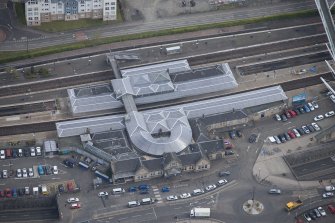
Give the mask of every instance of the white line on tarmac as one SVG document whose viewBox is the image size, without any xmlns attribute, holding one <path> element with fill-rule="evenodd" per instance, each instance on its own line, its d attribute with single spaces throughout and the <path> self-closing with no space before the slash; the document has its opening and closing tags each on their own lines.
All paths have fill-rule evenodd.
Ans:
<svg viewBox="0 0 335 223">
<path fill-rule="evenodd" d="M 121 221 L 127 219 L 129 217 L 125 217 L 123 218 L 122 218 L 117 219 Z"/>
<path fill-rule="evenodd" d="M 152 215 L 154 213 L 147 213 L 144 215 Z"/>
<path fill-rule="evenodd" d="M 250 147 L 250 145 L 248 145 L 247 149 L 247 153 L 249 151 Z"/>
<path fill-rule="evenodd" d="M 287 125 L 292 123 L 293 122 L 288 122 L 282 125 Z"/>
<path fill-rule="evenodd" d="M 135 216 L 131 216 L 134 218 L 141 217 L 141 215 L 133 215 Z"/>
</svg>

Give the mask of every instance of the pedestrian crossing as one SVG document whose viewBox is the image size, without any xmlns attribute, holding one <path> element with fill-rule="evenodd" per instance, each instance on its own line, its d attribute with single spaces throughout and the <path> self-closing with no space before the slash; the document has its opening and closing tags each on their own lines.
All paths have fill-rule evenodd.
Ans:
<svg viewBox="0 0 335 223">
<path fill-rule="evenodd" d="M 155 198 L 157 201 L 157 203 L 163 203 L 162 197 L 161 197 L 159 189 L 158 190 L 157 186 L 152 186 L 153 191 Z"/>
<path fill-rule="evenodd" d="M 300 197 L 298 198 L 305 200 L 303 199 L 307 199 L 309 198 L 321 196 L 319 192 L 318 193 L 317 189 L 310 189 L 306 190 L 302 190 L 304 191 L 299 190 L 293 191 L 293 196 Z"/>
</svg>

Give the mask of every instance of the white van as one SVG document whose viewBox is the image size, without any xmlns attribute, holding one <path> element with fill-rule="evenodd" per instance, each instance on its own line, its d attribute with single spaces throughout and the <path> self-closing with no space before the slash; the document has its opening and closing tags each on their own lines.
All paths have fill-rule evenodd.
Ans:
<svg viewBox="0 0 335 223">
<path fill-rule="evenodd" d="M 113 194 L 120 194 L 125 192 L 125 190 L 121 188 L 114 188 L 112 191 Z"/>
<path fill-rule="evenodd" d="M 140 203 L 137 201 L 131 201 L 129 202 L 128 203 L 128 207 L 130 208 L 140 206 Z"/>
<path fill-rule="evenodd" d="M 36 147 L 36 154 L 37 156 L 41 156 L 42 155 L 41 148 L 42 147 Z"/>
<path fill-rule="evenodd" d="M 150 198 L 143 198 L 141 202 L 142 205 L 146 205 L 154 203 L 154 199 Z"/>
</svg>

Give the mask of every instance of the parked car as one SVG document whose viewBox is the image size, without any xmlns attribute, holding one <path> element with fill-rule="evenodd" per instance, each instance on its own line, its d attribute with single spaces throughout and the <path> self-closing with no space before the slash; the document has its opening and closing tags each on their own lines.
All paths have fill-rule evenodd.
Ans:
<svg viewBox="0 0 335 223">
<path fill-rule="evenodd" d="M 108 196 L 108 192 L 99 192 L 98 195 L 99 197 L 103 197 Z"/>
<path fill-rule="evenodd" d="M 311 132 L 315 132 L 315 130 L 311 124 L 308 124 L 307 127 L 310 131 Z"/>
<path fill-rule="evenodd" d="M 310 210 L 312 211 L 308 211 L 310 212 L 308 213 L 312 220 L 316 220 L 317 216 L 315 214 L 313 210 Z"/>
<path fill-rule="evenodd" d="M 291 114 L 287 111 L 284 112 L 284 113 L 288 120 L 289 119 L 291 118 Z"/>
<path fill-rule="evenodd" d="M 311 124 L 316 131 L 318 131 L 322 129 L 319 127 L 320 126 L 315 123 L 311 123 Z"/>
<path fill-rule="evenodd" d="M 205 188 L 207 190 L 205 191 L 210 191 L 216 189 L 216 185 L 212 184 L 213 185 L 210 185 Z"/>
<path fill-rule="evenodd" d="M 305 219 L 309 222 L 312 220 L 308 213 L 304 213 L 303 215 Z"/>
<path fill-rule="evenodd" d="M 315 108 L 314 107 L 312 104 L 313 103 L 309 103 L 307 104 L 311 111 L 314 111 Z"/>
<path fill-rule="evenodd" d="M 326 113 L 325 116 L 325 117 L 329 118 L 327 117 L 331 117 L 335 115 L 335 112 L 334 111 L 330 111 Z"/>
<path fill-rule="evenodd" d="M 36 147 L 36 154 L 37 156 L 41 156 L 42 154 L 42 152 L 41 147 Z"/>
<path fill-rule="evenodd" d="M 17 158 L 18 157 L 18 153 L 17 149 L 12 149 L 12 154 L 13 158 Z"/>
<path fill-rule="evenodd" d="M 236 135 L 240 138 L 243 136 L 241 130 L 236 130 Z"/>
<path fill-rule="evenodd" d="M 311 111 L 308 105 L 304 105 L 303 108 L 305 111 L 306 112 L 308 113 L 311 112 Z"/>
<path fill-rule="evenodd" d="M 329 198 L 334 197 L 334 193 L 332 192 L 326 192 L 322 194 L 322 198 Z"/>
<path fill-rule="evenodd" d="M 305 126 L 302 126 L 303 131 L 307 134 L 311 132 L 310 131 L 307 127 L 308 126 L 303 125 Z"/>
<path fill-rule="evenodd" d="M 331 99 L 334 104 L 335 102 L 335 96 L 334 95 L 330 95 L 330 99 Z"/>
<path fill-rule="evenodd" d="M 229 182 L 225 179 L 222 179 L 217 182 L 217 186 L 221 186 L 226 184 Z"/>
<path fill-rule="evenodd" d="M 292 139 L 296 138 L 296 136 L 292 130 L 290 130 L 289 129 L 288 134 L 291 138 Z"/>
<path fill-rule="evenodd" d="M 319 115 L 315 117 L 314 116 L 314 121 L 319 121 L 324 119 L 324 116 L 323 115 Z"/>
<path fill-rule="evenodd" d="M 79 202 L 79 198 L 77 198 L 71 197 L 73 198 L 68 198 L 67 201 L 69 203 L 74 203 Z"/>
<path fill-rule="evenodd" d="M 47 165 L 45 167 L 45 171 L 47 175 L 51 175 L 52 173 L 52 171 L 51 166 Z"/>
<path fill-rule="evenodd" d="M 326 216 L 327 215 L 324 209 L 323 209 L 321 206 L 317 208 L 319 212 L 321 215 L 322 216 Z"/>
<path fill-rule="evenodd" d="M 283 136 L 285 135 L 278 135 L 278 137 L 282 143 L 285 143 L 286 141 L 285 137 Z"/>
<path fill-rule="evenodd" d="M 137 187 L 133 186 L 132 186 L 128 188 L 128 192 L 136 192 L 137 191 Z"/>
<path fill-rule="evenodd" d="M 22 177 L 22 173 L 21 169 L 17 169 L 17 177 L 20 178 Z"/>
<path fill-rule="evenodd" d="M 174 200 L 178 200 L 178 197 L 174 195 L 171 195 L 167 197 L 167 200 L 170 201 Z"/>
<path fill-rule="evenodd" d="M 316 101 L 312 101 L 311 103 L 316 110 L 317 108 L 318 110 L 319 106 Z"/>
<path fill-rule="evenodd" d="M 40 163 L 38 166 L 38 171 L 39 175 L 45 175 L 44 169 L 42 165 Z"/>
<path fill-rule="evenodd" d="M 296 112 L 292 110 L 288 110 L 288 111 L 291 116 L 292 117 L 293 117 L 297 116 Z"/>
<path fill-rule="evenodd" d="M 184 193 L 180 195 L 180 197 L 181 199 L 185 199 L 191 197 L 191 194 L 189 193 Z"/>
<path fill-rule="evenodd" d="M 57 166 L 53 166 L 52 170 L 53 174 L 58 174 L 58 167 Z"/>
<path fill-rule="evenodd" d="M 30 149 L 30 156 L 35 157 L 36 155 L 35 149 L 36 148 L 32 147 Z"/>
<path fill-rule="evenodd" d="M 79 203 L 75 203 L 71 204 L 70 208 L 73 209 L 77 209 L 81 207 L 81 204 Z"/>
<path fill-rule="evenodd" d="M 7 170 L 3 170 L 2 177 L 4 178 L 8 178 L 8 171 Z"/>
<path fill-rule="evenodd" d="M 7 149 L 5 150 L 6 158 L 11 158 L 12 156 L 12 150 L 11 149 Z"/>
<path fill-rule="evenodd" d="M 275 120 L 280 121 L 282 120 L 279 114 L 275 114 L 274 117 Z"/>
<path fill-rule="evenodd" d="M 146 190 L 144 189 L 149 190 L 150 186 L 146 184 L 141 184 L 143 185 L 139 185 L 138 188 L 138 189 L 142 190 Z"/>
<path fill-rule="evenodd" d="M 220 177 L 227 176 L 228 176 L 232 173 L 229 171 L 223 171 L 219 172 L 219 174 Z"/>
<path fill-rule="evenodd" d="M 277 144 L 281 144 L 281 141 L 278 136 L 273 136 Z"/>
<path fill-rule="evenodd" d="M 291 140 L 291 138 L 288 133 L 284 133 L 284 135 L 287 141 Z"/>
<path fill-rule="evenodd" d="M 63 161 L 63 165 L 64 164 L 68 167 L 73 168 L 75 164 L 75 160 L 71 159 L 66 159 Z"/>
<path fill-rule="evenodd" d="M 28 169 L 24 168 L 22 170 L 22 176 L 25 178 L 29 177 L 28 176 L 27 170 Z"/>
<path fill-rule="evenodd" d="M 23 152 L 25 157 L 29 157 L 30 156 L 30 152 L 29 148 L 25 148 L 24 150 L 23 148 Z"/>
<path fill-rule="evenodd" d="M 327 205 L 329 211 L 333 214 L 335 214 L 335 206 L 331 204 L 329 205 Z"/>
<path fill-rule="evenodd" d="M 18 156 L 21 157 L 23 156 L 23 150 L 22 149 L 18 149 Z"/>
<path fill-rule="evenodd" d="M 166 186 L 162 187 L 161 191 L 164 192 L 169 192 L 170 190 L 170 188 Z"/>
<path fill-rule="evenodd" d="M 304 115 L 305 111 L 303 107 L 299 107 L 297 108 L 302 115 L 303 113 Z"/>
<path fill-rule="evenodd" d="M 287 121 L 287 116 L 286 118 L 285 114 L 283 114 L 280 116 L 282 121 L 285 122 Z"/>
<path fill-rule="evenodd" d="M 236 131 L 234 130 L 230 131 L 229 132 L 229 136 L 231 139 L 235 139 L 236 137 Z"/>
<path fill-rule="evenodd" d="M 29 177 L 33 177 L 34 175 L 33 169 L 32 168 L 28 168 L 28 173 Z"/>
<path fill-rule="evenodd" d="M 6 158 L 5 155 L 5 150 L 0 150 L 0 159 L 5 159 Z"/>
<path fill-rule="evenodd" d="M 193 189 L 192 195 L 196 196 L 204 193 L 204 190 L 200 189 L 195 189 L 194 191 Z"/>
<path fill-rule="evenodd" d="M 235 153 L 234 152 L 230 150 L 226 150 L 225 153 L 226 156 L 230 155 L 234 155 Z"/>
<path fill-rule="evenodd" d="M 313 210 L 315 215 L 316 215 L 317 218 L 320 218 L 321 216 L 321 215 L 317 208 L 316 208 Z"/>
<path fill-rule="evenodd" d="M 298 115 L 302 114 L 298 108 L 294 108 L 296 109 L 291 109 Z"/>
<path fill-rule="evenodd" d="M 268 193 L 271 194 L 275 194 L 280 195 L 281 194 L 281 190 L 279 189 L 273 188 L 269 190 Z"/>
<path fill-rule="evenodd" d="M 298 131 L 301 136 L 305 135 L 306 134 L 302 128 L 297 128 Z"/>
<path fill-rule="evenodd" d="M 301 137 L 301 136 L 297 129 L 292 129 L 292 130 L 297 138 Z"/>
<path fill-rule="evenodd" d="M 249 138 L 249 143 L 253 143 L 256 142 L 257 136 L 256 134 L 252 134 Z"/>
</svg>

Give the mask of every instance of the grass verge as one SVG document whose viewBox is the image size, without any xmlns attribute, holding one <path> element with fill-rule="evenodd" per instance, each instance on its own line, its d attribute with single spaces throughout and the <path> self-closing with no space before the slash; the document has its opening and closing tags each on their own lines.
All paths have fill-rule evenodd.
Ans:
<svg viewBox="0 0 335 223">
<path fill-rule="evenodd" d="M 208 29 L 229 27 L 233 26 L 244 25 L 254 23 L 264 22 L 278 20 L 298 18 L 315 16 L 319 15 L 317 10 L 306 10 L 298 12 L 290 13 L 285 13 L 277 15 L 256 18 L 252 18 L 240 20 L 236 20 L 210 24 L 189 26 L 187 27 L 176 28 L 157 31 L 153 31 L 135 34 L 104 38 L 95 38 L 91 40 L 85 40 L 80 42 L 49 47 L 38 49 L 31 50 L 28 52 L 23 51 L 17 52 L 0 52 L 0 64 L 23 59 L 30 58 L 62 52 L 67 51 L 104 44 L 112 43 L 130 40 L 161 36 L 178 34 Z"/>
<path fill-rule="evenodd" d="M 16 14 L 20 23 L 24 25 L 26 25 L 25 12 L 25 7 L 24 3 L 13 3 L 15 4 L 15 8 Z"/>
</svg>

